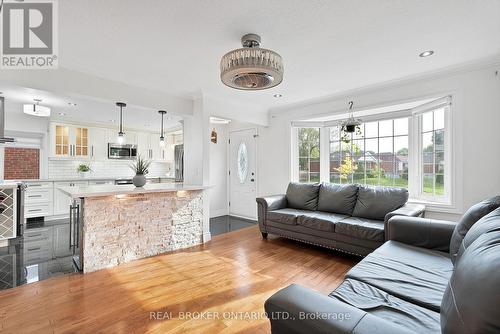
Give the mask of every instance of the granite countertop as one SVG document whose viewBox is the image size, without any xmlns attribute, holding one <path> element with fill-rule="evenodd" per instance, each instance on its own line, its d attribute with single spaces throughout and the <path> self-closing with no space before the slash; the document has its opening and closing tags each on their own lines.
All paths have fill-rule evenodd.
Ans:
<svg viewBox="0 0 500 334">
<path fill-rule="evenodd" d="M 118 195 L 152 193 L 167 192 L 185 191 L 209 189 L 209 186 L 197 185 L 188 185 L 180 183 L 158 183 L 156 184 L 147 184 L 143 187 L 138 188 L 133 185 L 101 185 L 85 186 L 63 187 L 58 187 L 59 190 L 73 198 L 78 198 L 97 197 Z"/>
</svg>

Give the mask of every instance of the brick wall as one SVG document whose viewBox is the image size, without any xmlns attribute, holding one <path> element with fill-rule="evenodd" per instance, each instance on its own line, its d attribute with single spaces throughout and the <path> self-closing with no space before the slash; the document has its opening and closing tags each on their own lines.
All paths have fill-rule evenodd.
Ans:
<svg viewBox="0 0 500 334">
<path fill-rule="evenodd" d="M 39 156 L 40 152 L 39 149 L 6 147 L 5 149 L 4 162 L 4 179 L 7 180 L 30 179 L 38 179 L 40 170 L 39 165 Z"/>
</svg>

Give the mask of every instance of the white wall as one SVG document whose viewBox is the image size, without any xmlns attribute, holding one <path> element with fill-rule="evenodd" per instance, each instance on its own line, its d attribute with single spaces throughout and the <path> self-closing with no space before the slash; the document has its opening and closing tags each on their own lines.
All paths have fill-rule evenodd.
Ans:
<svg viewBox="0 0 500 334">
<path fill-rule="evenodd" d="M 259 135 L 259 195 L 283 193 L 290 178 L 290 121 L 320 115 L 345 112 L 348 100 L 354 100 L 358 108 L 383 106 L 407 101 L 452 94 L 453 98 L 452 112 L 453 122 L 453 146 L 455 157 L 452 166 L 456 177 L 455 190 L 457 207 L 451 210 L 437 209 L 427 216 L 453 219 L 457 219 L 459 214 L 475 203 L 491 196 L 500 194 L 500 157 L 498 145 L 500 144 L 500 73 L 500 60 L 496 63 L 458 69 L 401 81 L 370 88 L 353 91 L 314 103 L 309 103 L 271 112 L 270 127 L 261 127 Z"/>
<path fill-rule="evenodd" d="M 228 214 L 228 159 L 228 149 L 229 127 L 227 124 L 210 124 L 210 132 L 213 128 L 216 130 L 218 139 L 217 144 L 210 143 L 210 149 L 209 153 L 210 165 L 209 171 L 210 177 L 209 182 L 212 187 L 209 192 L 210 200 L 210 217 L 216 217 Z"/>
</svg>

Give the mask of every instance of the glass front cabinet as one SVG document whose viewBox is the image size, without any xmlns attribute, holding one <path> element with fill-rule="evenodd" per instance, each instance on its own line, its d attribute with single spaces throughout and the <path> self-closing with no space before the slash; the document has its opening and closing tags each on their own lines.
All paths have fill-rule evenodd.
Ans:
<svg viewBox="0 0 500 334">
<path fill-rule="evenodd" d="M 51 157 L 72 158 L 90 158 L 89 139 L 89 130 L 87 127 L 75 126 L 67 124 L 51 123 L 50 127 L 51 141 Z"/>
</svg>

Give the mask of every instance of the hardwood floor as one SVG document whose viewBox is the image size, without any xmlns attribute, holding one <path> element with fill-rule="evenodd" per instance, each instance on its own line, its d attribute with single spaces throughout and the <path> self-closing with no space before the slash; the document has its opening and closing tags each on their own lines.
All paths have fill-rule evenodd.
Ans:
<svg viewBox="0 0 500 334">
<path fill-rule="evenodd" d="M 87 274 L 70 274 L 0 292 L 0 333 L 270 333 L 269 321 L 262 315 L 264 301 L 277 290 L 292 283 L 298 283 L 325 293 L 332 291 L 341 281 L 344 274 L 360 259 L 345 254 L 284 239 L 270 236 L 268 240 L 262 240 L 257 225 L 214 237 L 209 243 L 187 249 L 136 261 L 113 268 Z"/>
</svg>

